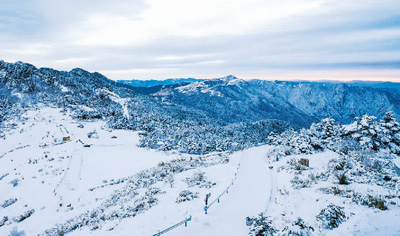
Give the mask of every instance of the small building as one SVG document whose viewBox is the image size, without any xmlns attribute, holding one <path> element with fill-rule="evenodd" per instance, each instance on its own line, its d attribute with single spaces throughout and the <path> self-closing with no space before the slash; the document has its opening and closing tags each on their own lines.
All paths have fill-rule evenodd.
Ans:
<svg viewBox="0 0 400 236">
<path fill-rule="evenodd" d="M 302 157 L 299 161 L 299 164 L 305 166 L 309 167 L 309 159 L 303 158 Z"/>
<path fill-rule="evenodd" d="M 394 166 L 394 168 L 397 174 L 400 175 L 400 157 L 397 158 L 393 160 Z"/>
<path fill-rule="evenodd" d="M 66 136 L 68 137 L 63 137 L 63 140 L 64 142 L 72 140 L 70 138 L 70 136 Z"/>
</svg>

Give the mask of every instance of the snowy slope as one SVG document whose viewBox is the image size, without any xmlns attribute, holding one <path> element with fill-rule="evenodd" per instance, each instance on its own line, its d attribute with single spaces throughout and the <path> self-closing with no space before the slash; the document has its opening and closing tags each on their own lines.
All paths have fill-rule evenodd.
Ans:
<svg viewBox="0 0 400 236">
<path fill-rule="evenodd" d="M 104 122 L 77 122 L 60 112 L 61 109 L 45 108 L 37 111 L 29 111 L 21 117 L 21 121 L 16 121 L 17 127 L 6 132 L 6 137 L 0 141 L 1 150 L 0 167 L 0 176 L 7 174 L 0 182 L 0 205 L 7 199 L 12 198 L 18 199 L 16 203 L 1 210 L 1 217 L 6 215 L 10 219 L 29 210 L 34 209 L 35 213 L 29 218 L 18 224 L 19 228 L 24 229 L 30 235 L 38 234 L 55 224 L 61 222 L 78 213 L 97 206 L 95 199 L 112 193 L 113 188 L 99 191 L 94 195 L 88 189 L 104 184 L 104 181 L 110 181 L 132 175 L 137 172 L 153 166 L 162 161 L 171 160 L 173 156 L 158 152 L 137 147 L 139 137 L 135 132 L 120 130 L 106 130 Z M 15 224 L 0 226 L 0 235 L 5 235 Z M 95 130 L 98 134 L 99 139 L 89 139 L 86 134 Z M 19 183 L 15 188 L 9 183 L 14 179 L 18 179 Z M 63 143 L 62 138 L 70 135 L 71 141 Z M 91 145 L 91 147 L 84 147 L 82 143 Z M 79 124 L 83 124 L 85 128 L 78 128 Z M 69 203 L 74 209 L 66 208 Z M 112 135 L 118 138 L 112 139 Z"/>
<path fill-rule="evenodd" d="M 190 222 L 190 227 L 186 228 L 181 228 L 173 233 L 176 235 L 246 235 L 249 229 L 245 224 L 245 218 L 248 216 L 253 216 L 265 210 L 268 206 L 272 188 L 272 177 L 273 171 L 268 168 L 265 156 L 266 151 L 271 147 L 261 147 L 253 148 L 243 152 L 243 156 L 237 174 L 236 179 L 233 184 L 228 193 L 222 197 L 219 204 L 217 203 L 210 208 L 206 216 L 201 210 L 194 218 L 193 222 Z M 211 199 L 215 199 L 215 194 Z"/>
<path fill-rule="evenodd" d="M 174 152 L 161 152 L 137 147 L 139 137 L 136 132 L 108 129 L 103 121 L 81 122 L 72 119 L 67 112 L 56 108 L 45 107 L 32 111 L 27 111 L 18 119 L 8 122 L 4 129 L 5 137 L 1 140 L 0 167 L 0 220 L 8 219 L 0 229 L 0 235 L 6 235 L 15 227 L 29 235 L 57 235 L 51 229 L 65 230 L 68 235 L 152 235 L 192 216 L 187 227 L 181 226 L 171 231 L 168 235 L 247 235 L 249 227 L 244 224 L 247 216 L 254 217 L 263 212 L 271 219 L 278 232 L 283 233 L 299 216 L 314 229 L 311 235 L 399 235 L 398 221 L 400 217 L 399 200 L 389 198 L 388 210 L 384 211 L 356 203 L 353 199 L 326 192 L 334 187 L 346 192 L 377 196 L 389 196 L 399 193 L 371 183 L 339 185 L 335 176 L 324 177 L 323 173 L 329 173 L 330 166 L 340 160 L 340 155 L 329 151 L 311 155 L 298 155 L 282 157 L 278 162 L 272 152 L 272 146 L 262 146 L 235 153 L 213 153 L 205 155 L 185 155 Z M 343 207 L 347 218 L 337 229 L 322 228 L 316 217 L 328 204 L 335 204 Z M 211 192 L 210 204 L 228 188 L 229 192 L 220 196 L 220 203 L 214 203 L 208 210 L 208 214 L 204 215 L 204 196 Z M 178 204 L 179 195 L 184 190 L 190 191 L 196 196 Z M 300 171 L 296 170 L 299 158 L 309 158 L 310 166 Z M 129 215 L 126 211 L 132 206 L 140 206 L 144 203 L 137 214 Z M 87 214 L 95 214 L 94 221 L 89 224 L 84 224 Z M 14 204 L 3 206 L 9 199 L 18 199 Z M 110 217 L 106 212 L 116 212 L 121 217 Z M 71 141 L 61 142 L 64 136 L 70 136 Z M 298 181 L 313 180 L 305 184 Z M 81 222 L 79 227 L 73 226 L 77 222 Z M 153 175 L 161 177 L 152 180 Z M 88 133 L 92 133 L 92 138 L 88 138 Z M 137 176 L 146 176 L 142 180 Z"/>
</svg>

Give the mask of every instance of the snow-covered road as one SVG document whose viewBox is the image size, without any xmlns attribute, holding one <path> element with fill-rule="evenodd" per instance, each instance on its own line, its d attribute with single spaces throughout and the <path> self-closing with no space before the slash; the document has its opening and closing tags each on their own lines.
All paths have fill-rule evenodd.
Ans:
<svg viewBox="0 0 400 236">
<path fill-rule="evenodd" d="M 243 152 L 242 161 L 234 185 L 230 188 L 229 193 L 222 196 L 220 204 L 216 203 L 208 210 L 208 215 L 204 215 L 193 216 L 193 221 L 188 223 L 188 227 L 181 227 L 167 234 L 174 235 L 248 235 L 248 228 L 245 224 L 245 220 L 246 216 L 255 216 L 266 209 L 269 202 L 272 186 L 272 179 L 273 171 L 270 170 L 265 159 L 266 147 L 255 147 Z M 216 196 L 211 196 L 211 202 Z"/>
</svg>

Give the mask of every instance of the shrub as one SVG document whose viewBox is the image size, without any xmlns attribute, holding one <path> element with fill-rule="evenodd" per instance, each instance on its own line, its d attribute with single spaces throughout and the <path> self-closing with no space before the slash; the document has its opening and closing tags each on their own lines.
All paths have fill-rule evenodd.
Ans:
<svg viewBox="0 0 400 236">
<path fill-rule="evenodd" d="M 370 196 L 372 195 L 368 195 L 368 202 L 364 202 L 370 207 L 373 207 L 382 210 L 388 210 L 388 207 L 385 205 L 386 201 L 381 198 Z"/>
<path fill-rule="evenodd" d="M 12 186 L 15 187 L 19 184 L 19 179 L 14 179 L 10 181 L 10 184 L 14 185 Z"/>
<path fill-rule="evenodd" d="M 188 185 L 188 187 L 199 186 L 197 187 L 204 188 L 210 188 L 214 185 L 217 184 L 207 180 L 207 177 L 206 177 L 204 172 L 197 172 L 191 177 L 189 177 L 185 179 L 185 181 Z"/>
<path fill-rule="evenodd" d="M 341 174 L 338 176 L 337 177 L 339 180 L 339 184 L 344 185 L 348 185 L 349 183 L 347 180 L 347 176 L 346 178 L 345 174 Z"/>
<path fill-rule="evenodd" d="M 15 227 L 10 231 L 9 236 L 25 236 L 25 232 L 23 231 L 18 231 L 17 227 Z"/>
<path fill-rule="evenodd" d="M 335 195 L 339 195 L 344 191 L 336 187 L 332 187 L 332 193 Z"/>
<path fill-rule="evenodd" d="M 195 193 L 188 190 L 184 190 L 180 192 L 178 198 L 176 199 L 176 203 L 181 203 L 186 201 L 190 201 L 196 198 L 198 198 L 198 194 L 200 193 L 196 192 Z"/>
<path fill-rule="evenodd" d="M 4 226 L 7 221 L 8 221 L 8 217 L 6 216 L 5 215 L 1 221 L 0 219 L 0 227 Z"/>
<path fill-rule="evenodd" d="M 292 187 L 295 189 L 306 188 L 306 187 L 310 187 L 313 181 L 312 181 L 308 178 L 302 179 L 297 176 L 295 176 L 290 182 L 292 183 Z"/>
<path fill-rule="evenodd" d="M 3 208 L 5 208 L 15 203 L 17 200 L 16 198 L 11 198 L 9 199 L 4 201 L 4 203 L 0 206 Z"/>
<path fill-rule="evenodd" d="M 327 208 L 322 209 L 320 213 L 316 216 L 317 220 L 319 220 L 325 228 L 331 229 L 336 228 L 343 222 L 346 220 L 346 216 L 343 210 L 345 208 L 331 204 L 326 207 Z"/>
<path fill-rule="evenodd" d="M 338 170 L 344 170 L 345 164 L 347 164 L 343 161 L 341 161 L 337 166 L 336 164 L 335 169 Z"/>
<path fill-rule="evenodd" d="M 393 179 L 389 176 L 384 176 L 384 178 L 382 178 L 386 181 L 389 181 Z"/>
<path fill-rule="evenodd" d="M 282 230 L 282 234 L 280 235 L 289 236 L 310 236 L 314 230 L 314 228 L 310 226 L 307 225 L 302 218 L 298 217 L 298 218 L 291 226 L 287 226 Z"/>
<path fill-rule="evenodd" d="M 292 167 L 292 169 L 299 171 L 306 170 L 307 168 L 307 166 L 305 165 L 300 164 L 300 161 L 297 161 L 297 160 L 293 158 L 291 159 L 286 163 Z"/>
<path fill-rule="evenodd" d="M 21 222 L 28 218 L 33 214 L 35 213 L 35 210 L 33 209 L 28 211 L 27 211 L 23 214 L 15 217 L 12 219 L 16 222 Z"/>
<path fill-rule="evenodd" d="M 381 171 L 382 169 L 382 165 L 381 161 L 377 160 L 374 160 L 374 161 L 371 167 L 375 170 L 377 171 Z"/>
<path fill-rule="evenodd" d="M 253 220 L 253 224 L 250 227 L 249 231 L 249 235 L 254 236 L 265 236 L 274 235 L 277 231 L 272 225 L 272 221 L 265 216 L 264 217 L 263 213 L 260 213 L 258 217 L 257 217 Z"/>
</svg>

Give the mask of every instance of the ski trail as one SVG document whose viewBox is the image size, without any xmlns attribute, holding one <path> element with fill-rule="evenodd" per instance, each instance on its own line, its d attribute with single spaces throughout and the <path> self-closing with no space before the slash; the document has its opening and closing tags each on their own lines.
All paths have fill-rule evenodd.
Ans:
<svg viewBox="0 0 400 236">
<path fill-rule="evenodd" d="M 256 147 L 245 151 L 234 185 L 230 188 L 229 193 L 223 196 L 220 203 L 215 203 L 208 211 L 208 215 L 194 216 L 196 219 L 189 223 L 189 226 L 180 230 L 174 234 L 175 232 L 169 233 L 173 235 L 248 235 L 248 228 L 245 224 L 245 218 L 248 216 L 255 216 L 264 211 L 272 201 L 272 185 L 274 185 L 274 181 L 272 178 L 273 172 L 269 169 L 265 159 L 265 147 Z"/>
</svg>

